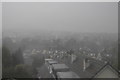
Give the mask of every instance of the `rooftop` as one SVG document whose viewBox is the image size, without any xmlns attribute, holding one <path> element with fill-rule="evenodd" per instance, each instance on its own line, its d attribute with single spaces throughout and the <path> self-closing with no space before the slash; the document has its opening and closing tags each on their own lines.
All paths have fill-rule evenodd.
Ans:
<svg viewBox="0 0 120 80">
<path fill-rule="evenodd" d="M 57 75 L 59 78 L 80 78 L 77 74 L 71 71 L 67 72 L 58 72 Z"/>
<path fill-rule="evenodd" d="M 52 65 L 54 70 L 61 69 L 69 69 L 69 67 L 64 64 L 54 64 Z"/>
</svg>

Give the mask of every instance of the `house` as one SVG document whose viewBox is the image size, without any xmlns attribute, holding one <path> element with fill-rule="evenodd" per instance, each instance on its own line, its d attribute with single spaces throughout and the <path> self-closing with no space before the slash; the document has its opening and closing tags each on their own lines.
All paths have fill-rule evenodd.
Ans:
<svg viewBox="0 0 120 80">
<path fill-rule="evenodd" d="M 90 78 L 118 78 L 119 77 L 118 73 L 119 74 L 118 70 L 117 70 L 113 67 L 112 66 L 109 62 L 105 63 L 101 61 L 92 59 L 93 58 L 86 58 L 83 62 L 84 66 L 83 64 L 83 71 L 85 71 L 89 73 L 90 71 L 91 75 L 93 72 L 93 76 Z"/>
<path fill-rule="evenodd" d="M 84 63 L 83 67 L 83 71 L 87 71 L 85 72 L 93 74 L 93 76 L 90 77 L 92 78 L 119 78 L 119 74 L 118 70 L 117 70 L 113 67 L 112 66 L 109 62 L 105 63 L 101 61 L 92 59 L 93 58 L 87 58 L 82 62 Z"/>
<path fill-rule="evenodd" d="M 45 63 L 48 68 L 50 74 L 51 72 L 52 74 L 52 66 L 50 65 L 55 64 L 59 63 L 58 62 L 52 59 L 45 59 Z"/>
<path fill-rule="evenodd" d="M 100 69 L 93 77 L 94 78 L 119 78 L 119 72 L 115 69 L 108 63 Z"/>
<path fill-rule="evenodd" d="M 44 69 L 47 67 L 45 66 L 43 66 L 40 70 L 40 72 L 43 72 L 39 74 L 41 75 L 41 77 L 49 78 L 50 77 L 58 78 L 56 77 L 61 78 L 63 78 L 58 80 L 64 80 L 63 76 L 64 77 L 71 77 L 71 75 L 73 79 L 74 78 L 73 74 L 75 74 L 70 72 L 72 71 L 73 72 L 79 76 L 80 76 L 81 80 L 83 78 L 88 78 L 92 79 L 97 78 L 117 78 L 119 77 L 118 73 L 119 75 L 118 71 L 111 66 L 110 63 L 106 62 L 102 60 L 97 59 L 89 57 L 85 57 L 80 55 L 77 55 L 78 58 L 76 62 L 75 60 L 75 62 L 71 64 L 70 62 L 71 58 L 67 57 L 69 58 L 61 59 L 62 60 L 57 62 L 60 62 L 56 64 L 52 64 L 51 66 L 52 74 L 50 74 L 48 69 Z M 48 60 L 49 62 L 49 59 L 46 59 L 46 61 Z M 50 62 L 52 61 L 51 59 Z M 60 64 L 63 63 L 65 64 Z M 45 71 L 42 71 L 43 70 Z"/>
<path fill-rule="evenodd" d="M 54 59 L 45 59 L 45 63 L 47 67 L 49 65 L 48 61 L 52 61 Z"/>
<path fill-rule="evenodd" d="M 69 67 L 64 64 L 52 64 L 52 69 L 53 75 L 56 79 L 57 75 L 56 76 L 57 72 L 66 72 L 70 70 Z"/>
<path fill-rule="evenodd" d="M 49 60 L 51 61 L 48 61 L 48 68 L 50 72 L 51 74 L 52 72 L 52 64 L 57 64 L 58 62 L 53 60 Z"/>
</svg>

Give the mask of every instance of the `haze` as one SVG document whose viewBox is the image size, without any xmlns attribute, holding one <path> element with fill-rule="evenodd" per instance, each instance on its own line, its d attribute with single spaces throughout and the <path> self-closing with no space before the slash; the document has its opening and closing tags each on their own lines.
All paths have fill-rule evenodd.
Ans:
<svg viewBox="0 0 120 80">
<path fill-rule="evenodd" d="M 117 2 L 112 2 L 107 3 L 107 2 L 102 3 L 92 2 L 88 3 L 78 2 L 41 2 L 37 3 L 29 2 L 18 2 L 20 3 L 15 2 L 11 2 L 9 3 L 3 3 L 2 10 L 2 15 L 3 27 L 3 31 L 21 31 L 25 32 L 34 31 L 41 31 L 39 30 L 46 31 L 60 31 L 79 32 L 95 32 L 102 33 L 100 32 L 111 33 L 117 33 L 118 29 L 118 6 Z"/>
</svg>

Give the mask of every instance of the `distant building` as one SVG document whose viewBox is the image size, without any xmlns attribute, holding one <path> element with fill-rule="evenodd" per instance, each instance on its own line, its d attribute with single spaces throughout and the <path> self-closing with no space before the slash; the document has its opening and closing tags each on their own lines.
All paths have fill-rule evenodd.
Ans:
<svg viewBox="0 0 120 80">
<path fill-rule="evenodd" d="M 99 60 L 103 60 L 102 59 L 101 53 L 98 53 L 97 59 Z"/>
</svg>

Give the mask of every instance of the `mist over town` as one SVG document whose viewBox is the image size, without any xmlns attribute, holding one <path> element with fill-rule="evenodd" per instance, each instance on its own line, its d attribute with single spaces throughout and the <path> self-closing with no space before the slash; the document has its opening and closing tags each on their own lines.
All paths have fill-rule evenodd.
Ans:
<svg viewBox="0 0 120 80">
<path fill-rule="evenodd" d="M 2 77 L 5 78 L 40 78 L 38 79 L 45 78 L 52 78 L 56 79 L 61 80 L 61 78 L 107 78 L 105 77 L 112 78 L 118 78 L 118 71 L 119 73 L 118 62 L 118 26 L 117 18 L 118 20 L 118 10 L 117 12 L 118 7 L 117 3 L 88 3 L 90 2 L 84 3 L 62 3 L 64 2 L 58 3 L 48 3 L 41 2 L 39 3 L 3 3 L 3 16 L 2 49 L 1 47 L 2 53 Z M 106 72 L 109 75 L 105 75 Z"/>
</svg>

